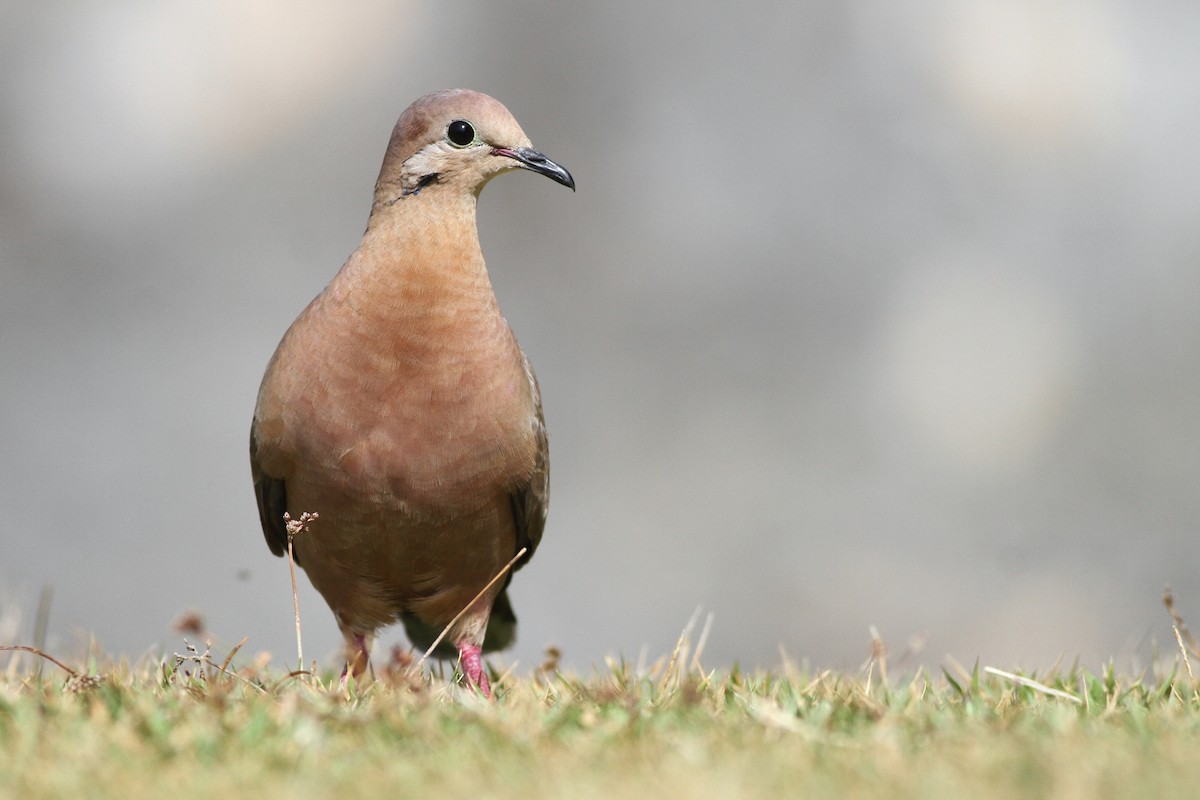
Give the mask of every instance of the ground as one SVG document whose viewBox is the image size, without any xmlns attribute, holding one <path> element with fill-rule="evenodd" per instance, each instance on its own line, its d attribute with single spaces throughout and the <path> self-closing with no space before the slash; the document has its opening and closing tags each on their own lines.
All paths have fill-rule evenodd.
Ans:
<svg viewBox="0 0 1200 800">
<path fill-rule="evenodd" d="M 335 671 L 320 676 L 276 672 L 259 662 L 197 652 L 134 664 L 94 659 L 83 669 L 24 654 L 0 675 L 0 796 L 43 798 L 70 796 L 140 798 L 176 793 L 207 797 L 422 796 L 555 798 L 696 797 L 1080 798 L 1189 796 L 1200 781 L 1200 697 L 1183 656 L 1142 674 L 1121 676 L 1114 670 L 1054 669 L 1041 674 L 961 668 L 889 676 L 886 661 L 878 657 L 854 675 L 808 670 L 785 663 L 774 671 L 706 670 L 682 648 L 641 670 L 615 660 L 583 676 L 558 671 L 553 659 L 528 675 L 494 674 L 497 700 L 482 700 L 445 669 L 413 673 L 403 657 L 381 667 L 371 684 L 342 686 Z"/>
</svg>

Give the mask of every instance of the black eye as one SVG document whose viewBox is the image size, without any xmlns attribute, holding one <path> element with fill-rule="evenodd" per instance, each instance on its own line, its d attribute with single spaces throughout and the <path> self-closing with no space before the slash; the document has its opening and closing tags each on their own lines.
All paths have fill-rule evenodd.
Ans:
<svg viewBox="0 0 1200 800">
<path fill-rule="evenodd" d="M 464 147 L 472 143 L 475 138 L 475 131 L 472 125 L 468 122 L 464 120 L 456 120 L 449 124 L 447 131 L 447 138 L 450 143 L 458 147 Z"/>
</svg>

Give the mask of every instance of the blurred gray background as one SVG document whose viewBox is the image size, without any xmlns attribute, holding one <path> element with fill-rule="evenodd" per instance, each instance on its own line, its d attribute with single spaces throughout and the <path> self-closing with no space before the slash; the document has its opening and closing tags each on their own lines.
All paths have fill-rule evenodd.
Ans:
<svg viewBox="0 0 1200 800">
<path fill-rule="evenodd" d="M 528 670 L 551 643 L 581 669 L 609 655 L 665 654 L 697 606 L 715 615 L 705 663 L 775 666 L 781 650 L 819 666 L 854 667 L 866 657 L 872 623 L 895 650 L 921 635 L 924 659 L 1044 667 L 1061 656 L 1090 663 L 1175 647 L 1159 598 L 1166 582 L 1200 622 L 1200 47 L 1200 7 L 1193 2 L 970 2 L 680 3 L 130 2 L 3 2 L 0 32 L 0 640 L 29 643 L 40 588 L 53 586 L 49 647 L 66 654 L 92 634 L 109 653 L 182 649 L 171 622 L 187 608 L 202 612 L 219 648 L 249 636 L 246 652 L 271 651 L 279 665 L 296 659 L 287 563 L 269 556 L 256 515 L 246 455 L 249 421 L 261 372 L 285 328 L 358 243 L 389 129 L 408 102 L 433 89 L 463 85 L 493 94 L 511 109 L 535 144 L 575 173 L 578 194 L 522 173 L 491 183 L 480 200 L 480 233 L 502 307 L 539 370 L 552 439 L 554 494 L 544 547 L 514 583 L 521 644 L 505 658 Z M 340 640 L 327 607 L 305 582 L 301 599 L 307 655 L 334 667 Z M 379 652 L 404 638 L 397 627 L 381 636 Z"/>
</svg>

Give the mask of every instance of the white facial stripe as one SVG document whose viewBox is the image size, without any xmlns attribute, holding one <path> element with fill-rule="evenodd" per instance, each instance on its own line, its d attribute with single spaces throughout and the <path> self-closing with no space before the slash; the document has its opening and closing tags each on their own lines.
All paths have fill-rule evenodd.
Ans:
<svg viewBox="0 0 1200 800">
<path fill-rule="evenodd" d="M 461 151 L 442 139 L 426 146 L 410 157 L 403 163 L 400 176 L 402 189 L 407 193 L 415 190 L 423 178 L 427 175 L 446 172 L 449 165 L 453 163 L 451 155 Z"/>
</svg>

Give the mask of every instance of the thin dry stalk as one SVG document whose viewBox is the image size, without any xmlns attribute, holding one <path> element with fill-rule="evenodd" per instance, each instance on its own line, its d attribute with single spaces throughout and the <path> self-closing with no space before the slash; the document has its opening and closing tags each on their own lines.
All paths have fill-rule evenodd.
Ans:
<svg viewBox="0 0 1200 800">
<path fill-rule="evenodd" d="M 515 662 L 510 665 L 506 671 L 497 678 L 493 685 L 496 687 L 506 686 L 512 677 L 519 665 L 519 662 Z"/>
<path fill-rule="evenodd" d="M 868 663 L 878 663 L 880 681 L 886 688 L 888 684 L 887 659 L 887 648 L 876 626 L 872 624 L 869 627 L 869 633 L 871 637 L 871 652 Z M 870 684 L 870 672 L 868 672 L 868 692 Z"/>
<path fill-rule="evenodd" d="M 293 520 L 289 513 L 285 511 L 283 516 L 287 533 L 288 549 L 288 556 L 295 620 L 298 656 L 298 667 L 303 668 L 304 662 L 302 643 L 302 633 L 300 612 L 298 602 L 298 595 L 293 546 L 293 540 L 296 535 L 309 530 L 309 524 L 319 518 L 319 512 L 302 512 L 298 520 Z"/>
<path fill-rule="evenodd" d="M 522 547 L 514 556 L 497 574 L 444 628 L 420 659 L 413 665 L 412 669 L 415 673 L 420 670 L 425 662 L 432 654 L 448 634 L 451 629 L 472 607 L 479 600 L 500 580 L 507 574 L 518 560 L 526 554 L 528 548 Z"/>
<path fill-rule="evenodd" d="M 695 627 L 702 609 L 697 607 L 678 639 L 664 673 L 660 686 L 660 691 L 666 689 L 673 676 L 678 680 L 676 673 L 676 664 L 680 661 L 686 661 L 686 656 L 690 641 L 691 634 Z"/>
<path fill-rule="evenodd" d="M 38 648 L 20 645 L 12 645 L 10 646 L 0 646 L 0 651 L 11 651 L 28 652 L 34 654 L 50 661 L 69 673 L 69 676 L 63 687 L 64 691 L 76 694 L 86 692 L 96 688 L 106 682 L 106 676 L 82 673 L 77 671 Z"/>
<path fill-rule="evenodd" d="M 219 669 L 223 672 L 228 672 L 227 668 L 232 661 L 235 655 L 248 640 L 248 636 L 244 636 L 229 652 Z"/>
<path fill-rule="evenodd" d="M 827 669 L 817 674 L 806 686 L 800 690 L 799 695 L 807 697 L 813 694 L 818 688 L 823 686 L 831 674 L 832 676 L 832 670 Z"/>
<path fill-rule="evenodd" d="M 984 667 L 984 672 L 1016 683 L 1048 695 L 1068 700 L 1077 704 L 1084 704 L 1082 699 L 1068 692 L 1053 688 L 1032 679 L 1007 672 L 991 667 Z"/>
<path fill-rule="evenodd" d="M 6 651 L 27 652 L 33 654 L 50 661 L 64 670 L 74 677 L 79 675 L 79 672 L 40 649 L 40 648 L 21 645 L 11 645 L 7 646 L 0 646 L 0 651 Z"/>
<path fill-rule="evenodd" d="M 1197 690 L 1196 681 L 1190 661 L 1188 650 L 1185 646 L 1184 642 L 1180 629 L 1178 625 L 1174 625 L 1173 630 L 1179 647 L 1182 654 L 1186 670 L 1189 676 L 1189 680 L 1193 693 L 1193 699 L 1200 700 L 1200 694 Z"/>
<path fill-rule="evenodd" d="M 1200 647 L 1175 607 L 1172 589 L 1168 586 L 1164 588 L 1163 602 L 1174 623 L 1177 638 L 1182 638 L 1180 646 L 1183 647 L 1182 641 L 1186 641 L 1188 647 L 1192 653 L 1200 657 Z"/>
</svg>

